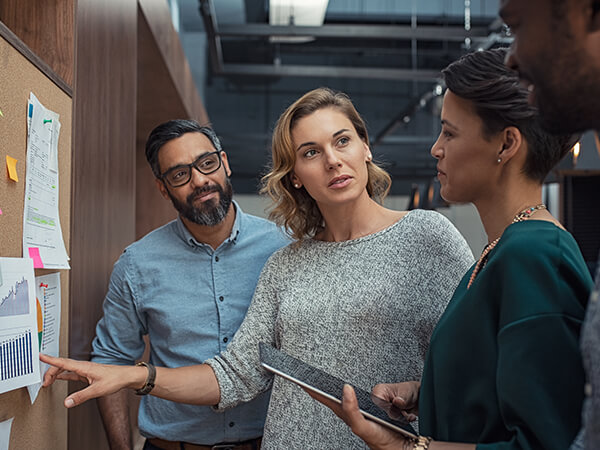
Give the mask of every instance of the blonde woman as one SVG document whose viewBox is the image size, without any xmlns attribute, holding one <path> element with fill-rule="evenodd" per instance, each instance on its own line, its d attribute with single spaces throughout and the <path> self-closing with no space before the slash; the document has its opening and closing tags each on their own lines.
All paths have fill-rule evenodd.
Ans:
<svg viewBox="0 0 600 450">
<path fill-rule="evenodd" d="M 297 386 L 278 378 L 274 380 L 259 364 L 258 342 L 266 342 L 294 356 L 368 390 L 382 378 L 389 382 L 399 379 L 420 379 L 430 336 L 453 291 L 473 260 L 470 250 L 457 230 L 439 213 L 419 210 L 405 212 L 393 211 L 380 205 L 390 186 L 389 175 L 374 163 L 364 122 L 346 95 L 322 88 L 307 93 L 288 108 L 279 119 L 274 131 L 272 171 L 264 178 L 264 192 L 270 195 L 274 203 L 271 217 L 286 228 L 298 241 L 273 255 L 264 268 L 246 318 L 225 352 L 202 365 L 175 369 L 158 368 L 153 395 L 180 402 L 207 404 L 223 409 L 251 399 L 273 386 L 262 445 L 264 449 L 299 449 L 364 448 L 365 444 L 359 439 L 325 407 L 311 399 Z M 91 383 L 89 387 L 68 397 L 67 407 L 125 387 L 138 388 L 143 387 L 147 376 L 146 368 L 102 366 L 44 357 L 46 361 L 60 368 L 46 377 L 46 385 L 62 369 L 74 371 Z M 68 378 L 73 375 L 61 373 L 59 378 Z"/>
</svg>

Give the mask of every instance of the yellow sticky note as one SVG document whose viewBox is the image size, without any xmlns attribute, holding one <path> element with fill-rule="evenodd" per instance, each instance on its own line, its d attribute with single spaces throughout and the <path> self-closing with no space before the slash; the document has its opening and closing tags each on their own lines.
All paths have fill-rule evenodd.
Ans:
<svg viewBox="0 0 600 450">
<path fill-rule="evenodd" d="M 0 111 L 0 116 L 4 117 L 4 116 L 1 110 Z"/>
<path fill-rule="evenodd" d="M 16 164 L 18 160 L 10 156 L 6 155 L 6 162 L 9 175 L 10 179 L 14 180 L 12 181 L 18 182 L 17 170 L 16 169 Z"/>
</svg>

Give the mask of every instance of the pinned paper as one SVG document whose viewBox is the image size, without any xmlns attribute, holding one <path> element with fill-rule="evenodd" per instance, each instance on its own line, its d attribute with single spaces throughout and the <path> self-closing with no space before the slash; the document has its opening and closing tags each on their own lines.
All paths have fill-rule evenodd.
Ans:
<svg viewBox="0 0 600 450">
<path fill-rule="evenodd" d="M 60 122 L 58 114 L 44 107 L 37 99 L 34 94 L 30 92 L 29 105 L 29 111 L 27 149 L 25 164 L 25 173 L 22 177 L 25 184 L 25 191 L 23 211 L 22 254 L 27 257 L 29 253 L 29 248 L 38 248 L 44 269 L 69 269 L 69 259 L 64 242 L 60 223 L 58 203 L 59 197 L 58 146 L 60 131 Z"/>
<path fill-rule="evenodd" d="M 4 117 L 4 116 L 1 110 L 0 111 L 0 116 Z"/>
<path fill-rule="evenodd" d="M 18 182 L 17 170 L 16 169 L 16 164 L 18 160 L 8 155 L 6 155 L 6 161 L 7 167 L 9 174 L 10 179 L 11 179 L 16 182 Z"/>
<path fill-rule="evenodd" d="M 34 268 L 44 268 L 44 265 L 42 261 L 41 257 L 39 253 L 39 248 L 35 247 L 30 247 L 28 248 L 29 256 L 32 260 L 33 258 Z"/>
<path fill-rule="evenodd" d="M 47 355 L 58 357 L 59 353 L 60 329 L 61 305 L 60 273 L 53 273 L 35 278 L 38 334 L 39 351 Z M 41 382 L 27 386 L 32 405 L 38 396 L 41 386 Z M 50 366 L 40 361 L 40 374 L 44 374 Z"/>
</svg>

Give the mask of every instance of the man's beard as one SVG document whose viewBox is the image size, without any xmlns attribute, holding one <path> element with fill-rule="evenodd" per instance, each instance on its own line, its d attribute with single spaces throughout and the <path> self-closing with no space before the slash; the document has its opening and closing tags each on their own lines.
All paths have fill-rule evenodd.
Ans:
<svg viewBox="0 0 600 450">
<path fill-rule="evenodd" d="M 174 206 L 181 216 L 190 221 L 199 225 L 210 226 L 214 226 L 222 222 L 229 210 L 232 200 L 232 186 L 229 178 L 226 178 L 224 188 L 218 184 L 212 185 L 207 185 L 196 189 L 187 197 L 185 202 L 181 202 L 176 198 L 167 190 L 169 196 Z M 211 192 L 218 192 L 218 201 L 214 199 L 207 200 L 198 207 L 194 205 L 194 199 L 200 195 Z"/>
<path fill-rule="evenodd" d="M 584 131 L 600 127 L 597 102 L 592 100 L 600 95 L 600 90 L 596 72 L 591 63 L 586 62 L 589 57 L 578 41 L 568 33 L 557 43 L 563 50 L 559 52 L 554 51 L 555 57 L 551 59 L 546 59 L 546 64 L 542 65 L 528 78 L 534 80 L 536 100 L 543 128 L 552 134 L 566 134 Z"/>
</svg>

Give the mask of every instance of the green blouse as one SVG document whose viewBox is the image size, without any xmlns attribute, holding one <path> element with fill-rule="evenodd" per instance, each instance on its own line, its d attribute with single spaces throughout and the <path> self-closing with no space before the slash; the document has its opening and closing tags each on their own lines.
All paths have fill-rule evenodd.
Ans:
<svg viewBox="0 0 600 450">
<path fill-rule="evenodd" d="M 463 278 L 432 336 L 422 380 L 419 409 L 420 433 L 438 440 L 455 442 L 478 443 L 477 449 L 567 449 L 579 429 L 583 396 L 584 376 L 579 348 L 579 337 L 586 304 L 593 282 L 575 240 L 569 233 L 546 221 L 529 220 L 509 225 L 495 248 L 489 254 L 488 261 L 467 291 L 467 284 L 473 268 Z"/>
</svg>

